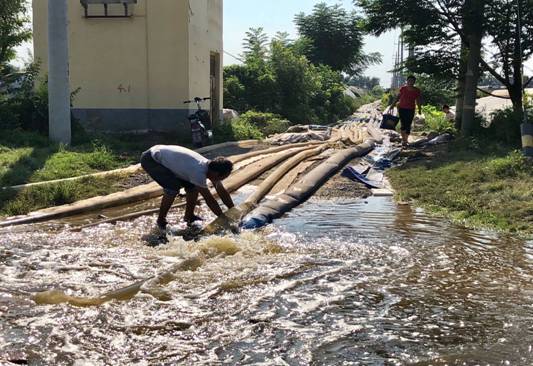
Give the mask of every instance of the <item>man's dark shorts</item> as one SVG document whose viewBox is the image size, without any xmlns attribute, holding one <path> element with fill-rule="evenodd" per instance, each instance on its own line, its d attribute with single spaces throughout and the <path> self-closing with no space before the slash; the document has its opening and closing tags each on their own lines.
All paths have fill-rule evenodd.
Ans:
<svg viewBox="0 0 533 366">
<path fill-rule="evenodd" d="M 415 115 L 415 111 L 414 109 L 410 109 L 398 108 L 401 126 L 401 131 L 403 131 L 410 135 L 411 132 L 411 126 Z"/>
<path fill-rule="evenodd" d="M 176 177 L 172 171 L 157 162 L 153 159 L 149 150 L 142 153 L 140 161 L 142 167 L 150 176 L 154 180 L 163 188 L 165 193 L 169 195 L 176 196 L 178 193 L 180 188 L 190 189 L 195 187 L 194 184 Z"/>
</svg>

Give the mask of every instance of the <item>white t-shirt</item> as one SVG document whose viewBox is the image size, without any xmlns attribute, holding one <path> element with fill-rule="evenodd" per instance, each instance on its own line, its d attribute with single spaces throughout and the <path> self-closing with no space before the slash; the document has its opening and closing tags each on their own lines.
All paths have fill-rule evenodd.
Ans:
<svg viewBox="0 0 533 366">
<path fill-rule="evenodd" d="M 207 181 L 208 159 L 196 152 L 181 146 L 167 145 L 156 145 L 149 149 L 153 159 L 157 162 L 170 170 L 179 178 L 189 182 L 199 187 L 207 188 Z"/>
<path fill-rule="evenodd" d="M 445 113 L 445 117 L 447 121 L 454 121 L 455 119 L 455 115 L 452 111 L 448 111 L 450 112 Z"/>
</svg>

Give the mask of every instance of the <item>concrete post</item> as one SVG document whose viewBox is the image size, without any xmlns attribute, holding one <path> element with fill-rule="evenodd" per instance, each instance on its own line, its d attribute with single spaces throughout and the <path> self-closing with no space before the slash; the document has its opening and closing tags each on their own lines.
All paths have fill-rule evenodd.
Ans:
<svg viewBox="0 0 533 366">
<path fill-rule="evenodd" d="M 52 141 L 67 144 L 71 144 L 70 94 L 68 64 L 68 32 L 67 9 L 67 0 L 48 0 L 48 60 L 49 64 L 48 77 L 49 117 L 49 137 Z"/>
</svg>

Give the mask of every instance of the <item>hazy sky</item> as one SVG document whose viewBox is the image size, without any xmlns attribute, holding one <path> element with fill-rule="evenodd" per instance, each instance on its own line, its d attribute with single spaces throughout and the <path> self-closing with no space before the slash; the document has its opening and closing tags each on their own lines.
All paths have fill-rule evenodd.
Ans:
<svg viewBox="0 0 533 366">
<path fill-rule="evenodd" d="M 242 52 L 242 41 L 247 30 L 251 27 L 263 27 L 266 33 L 271 37 L 278 31 L 287 31 L 293 39 L 298 35 L 293 21 L 295 15 L 300 12 L 311 13 L 313 6 L 321 0 L 224 0 L 224 50 L 232 55 L 239 56 Z M 399 32 L 390 32 L 380 37 L 366 37 L 364 51 L 368 53 L 373 52 L 380 52 L 384 58 L 382 64 L 371 67 L 364 73 L 368 76 L 374 76 L 380 78 L 382 85 L 389 86 L 391 77 L 388 71 L 392 69 L 395 46 Z M 322 0 L 331 5 L 339 4 L 348 10 L 353 10 L 354 6 L 352 0 Z M 224 58 L 225 65 L 239 62 L 225 53 Z"/>
</svg>

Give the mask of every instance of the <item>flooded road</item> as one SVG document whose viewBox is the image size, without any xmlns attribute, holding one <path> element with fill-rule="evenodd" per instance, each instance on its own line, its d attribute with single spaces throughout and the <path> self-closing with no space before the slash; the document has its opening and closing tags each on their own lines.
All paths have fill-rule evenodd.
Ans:
<svg viewBox="0 0 533 366">
<path fill-rule="evenodd" d="M 131 222 L 96 227 L 79 232 L 11 229 L 2 233 L 0 240 L 0 361 L 12 360 L 33 365 L 138 365 L 167 364 L 202 365 L 225 364 L 301 365 L 463 365 L 532 365 L 533 357 L 533 242 L 468 230 L 429 216 L 408 206 L 398 206 L 388 198 L 370 198 L 366 200 L 336 201 L 311 200 L 261 231 L 191 242 L 173 239 L 170 244 L 155 248 L 147 247 L 140 237 L 154 225 L 154 217 L 144 217 Z M 131 285 L 129 292 L 110 292 Z M 98 306 L 71 306 L 90 304 L 96 298 Z"/>
</svg>

